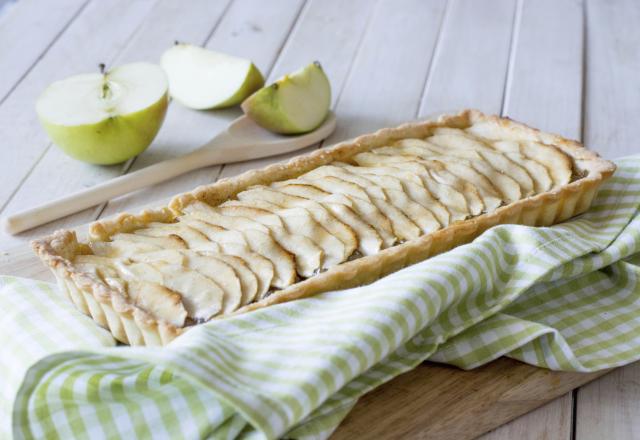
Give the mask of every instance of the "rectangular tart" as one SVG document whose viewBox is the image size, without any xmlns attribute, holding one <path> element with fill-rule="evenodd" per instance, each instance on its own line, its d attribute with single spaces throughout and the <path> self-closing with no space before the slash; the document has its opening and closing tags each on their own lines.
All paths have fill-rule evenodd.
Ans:
<svg viewBox="0 0 640 440">
<path fill-rule="evenodd" d="M 119 216 L 91 224 L 87 242 L 80 242 L 73 231 L 63 230 L 33 242 L 34 251 L 54 273 L 63 293 L 83 312 L 111 331 L 116 339 L 130 345 L 164 345 L 188 329 L 203 322 L 325 292 L 368 284 L 390 273 L 470 241 L 495 224 L 548 226 L 587 211 L 600 184 L 614 173 L 615 166 L 574 141 L 533 129 L 511 120 L 468 110 L 433 120 L 384 129 L 274 165 L 210 184 L 175 197 L 167 207 Z"/>
</svg>

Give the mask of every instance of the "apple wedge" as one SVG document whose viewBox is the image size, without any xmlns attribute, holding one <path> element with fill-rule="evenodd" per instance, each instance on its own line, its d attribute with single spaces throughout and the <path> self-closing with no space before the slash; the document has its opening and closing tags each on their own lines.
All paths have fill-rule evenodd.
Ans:
<svg viewBox="0 0 640 440">
<path fill-rule="evenodd" d="M 242 108 L 246 115 L 264 128 L 273 132 L 284 134 L 297 134 L 312 131 L 322 123 L 328 114 L 331 101 L 331 89 L 329 81 L 318 61 L 298 70 L 281 78 L 272 84 L 257 91 L 242 103 Z"/>
<path fill-rule="evenodd" d="M 264 85 L 263 76 L 256 66 L 249 60 L 220 53 L 189 44 L 177 43 L 162 55 L 161 64 L 169 79 L 170 96 L 187 107 L 200 110 L 222 108 L 239 104 L 246 98 Z"/>
<path fill-rule="evenodd" d="M 168 105 L 168 82 L 165 74 L 159 66 L 148 63 L 134 63 L 117 67 L 107 72 L 78 75 L 53 83 L 41 94 L 36 103 L 36 111 L 45 130 L 54 143 L 70 156 L 79 160 L 95 164 L 114 164 L 122 162 L 141 153 L 149 146 L 161 127 Z"/>
</svg>

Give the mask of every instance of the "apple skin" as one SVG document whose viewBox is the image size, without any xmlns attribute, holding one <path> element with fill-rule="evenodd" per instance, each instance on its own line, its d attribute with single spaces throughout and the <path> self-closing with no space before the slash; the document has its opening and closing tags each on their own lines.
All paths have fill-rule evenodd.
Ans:
<svg viewBox="0 0 640 440">
<path fill-rule="evenodd" d="M 71 157 L 89 163 L 101 165 L 109 165 L 123 162 L 143 152 L 153 141 L 163 123 L 169 103 L 169 96 L 167 92 L 157 102 L 148 107 L 133 113 L 111 117 L 94 124 L 72 126 L 56 125 L 39 118 L 45 130 L 55 144 Z"/>
<path fill-rule="evenodd" d="M 264 86 L 264 77 L 256 66 L 252 62 L 249 72 L 242 85 L 235 94 L 226 100 L 214 106 L 206 109 L 221 109 L 237 105 L 241 103 L 249 96 Z"/>
<path fill-rule="evenodd" d="M 314 62 L 294 73 L 280 78 L 272 84 L 261 88 L 242 102 L 241 107 L 244 113 L 256 123 L 266 129 L 275 133 L 293 135 L 309 132 L 320 126 L 328 113 L 331 100 L 330 95 L 330 83 L 319 63 Z M 328 91 L 327 95 L 323 98 L 326 109 L 323 117 L 318 119 L 314 126 L 301 127 L 287 116 L 288 112 L 284 107 L 281 97 L 281 88 L 308 82 L 314 75 L 316 80 L 321 81 L 323 85 Z"/>
</svg>

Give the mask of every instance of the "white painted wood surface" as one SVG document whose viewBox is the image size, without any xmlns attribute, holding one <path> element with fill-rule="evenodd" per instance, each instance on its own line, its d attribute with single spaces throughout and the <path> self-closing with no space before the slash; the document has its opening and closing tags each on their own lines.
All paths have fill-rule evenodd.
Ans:
<svg viewBox="0 0 640 440">
<path fill-rule="evenodd" d="M 325 143 L 329 144 L 372 130 L 435 113 L 469 107 L 507 115 L 539 127 L 579 139 L 609 158 L 640 152 L 636 139 L 640 136 L 640 4 L 633 0 L 606 2 L 596 0 L 357 0 L 346 2 L 338 0 L 189 0 L 189 6 L 174 0 L 57 0 L 20 0 L 0 18 L 0 212 L 1 216 L 185 153 L 209 139 L 240 113 L 235 109 L 213 112 L 195 112 L 172 103 L 165 125 L 149 150 L 123 166 L 94 167 L 71 160 L 50 144 L 38 123 L 33 107 L 36 98 L 49 82 L 72 74 L 94 70 L 100 61 L 112 65 L 137 60 L 155 61 L 174 40 L 191 42 L 252 59 L 270 81 L 315 59 L 321 61 L 332 81 L 334 108 L 339 118 L 338 131 Z M 486 440 L 521 438 L 571 439 L 640 438 L 640 365 L 632 365 L 613 372 L 572 395 L 565 396 L 482 437 Z M 25 241 L 58 228 L 73 226 L 125 210 L 134 210 L 176 193 L 282 159 L 288 156 L 208 168 L 109 202 L 16 237 L 0 235 L 0 264 L 25 254 Z"/>
</svg>

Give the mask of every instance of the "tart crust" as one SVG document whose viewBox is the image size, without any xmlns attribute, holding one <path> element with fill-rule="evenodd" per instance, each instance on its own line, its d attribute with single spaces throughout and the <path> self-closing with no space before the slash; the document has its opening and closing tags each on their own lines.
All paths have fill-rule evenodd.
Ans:
<svg viewBox="0 0 640 440">
<path fill-rule="evenodd" d="M 477 110 L 466 110 L 454 115 L 444 115 L 436 120 L 404 124 L 396 128 L 388 128 L 276 164 L 213 183 L 175 197 L 166 208 L 144 211 L 136 215 L 126 214 L 93 223 L 90 228 L 89 237 L 91 241 L 106 241 L 116 233 L 132 231 L 153 222 L 173 222 L 193 201 L 202 201 L 214 207 L 253 185 L 262 185 L 293 178 L 320 166 L 336 161 L 346 161 L 357 153 L 384 146 L 401 139 L 427 137 L 438 127 L 464 128 L 481 121 L 492 121 L 521 139 L 552 145 L 570 156 L 573 162 L 574 179 L 570 183 L 542 193 L 507 204 L 494 211 L 454 223 L 444 228 L 398 245 L 383 250 L 376 254 L 345 262 L 274 293 L 262 300 L 246 305 L 230 315 L 222 315 L 219 319 L 271 305 L 311 296 L 323 292 L 365 285 L 402 268 L 469 242 L 491 227 L 500 224 L 518 224 L 534 226 L 548 226 L 585 212 L 591 204 L 599 186 L 615 172 L 615 165 L 583 147 L 580 143 L 553 134 L 545 133 L 509 119 L 485 115 Z M 91 253 L 88 245 L 79 242 L 74 231 L 62 230 L 33 242 L 32 246 L 39 257 L 54 273 L 62 291 L 78 308 L 112 333 L 117 340 L 130 345 L 165 345 L 190 327 L 177 327 L 158 319 L 136 306 L 117 290 L 93 274 L 82 271 L 71 262 L 76 255 Z"/>
</svg>

